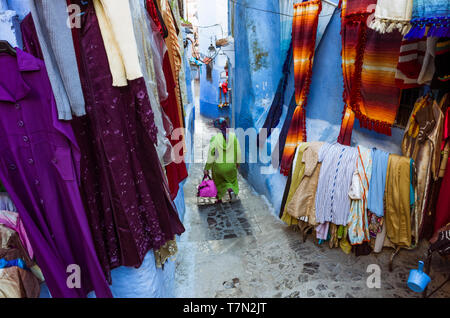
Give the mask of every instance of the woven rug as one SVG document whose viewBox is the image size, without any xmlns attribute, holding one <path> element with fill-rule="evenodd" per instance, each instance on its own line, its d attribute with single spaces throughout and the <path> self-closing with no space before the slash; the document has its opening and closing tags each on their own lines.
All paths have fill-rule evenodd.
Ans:
<svg viewBox="0 0 450 318">
<path fill-rule="evenodd" d="M 306 124 L 305 111 L 312 74 L 312 68 L 315 50 L 315 45 L 317 32 L 318 20 L 322 7 L 320 0 L 313 0 L 294 5 L 294 14 L 292 31 L 295 85 L 295 93 L 296 107 L 292 118 L 283 153 L 281 163 L 281 173 L 285 175 L 289 173 L 296 147 L 300 143 L 306 141 Z"/>
<path fill-rule="evenodd" d="M 395 77 L 402 38 L 401 33 L 396 30 L 391 33 L 381 34 L 367 27 L 367 21 L 373 11 L 375 0 L 360 1 L 356 0 L 342 0 L 342 7 L 342 64 L 344 80 L 344 101 L 346 105 L 343 118 L 338 142 L 345 145 L 350 145 L 354 121 L 357 117 L 362 127 L 387 135 L 391 135 L 391 128 L 395 120 L 399 105 L 401 90 L 395 85 Z"/>
<path fill-rule="evenodd" d="M 376 0 L 341 0 L 340 4 L 341 8 L 341 25 L 342 47 L 342 67 L 344 82 L 344 90 L 343 97 L 345 105 L 340 133 L 338 138 L 338 142 L 344 145 L 350 145 L 353 126 L 355 119 L 355 110 L 361 99 L 360 92 L 362 67 L 365 48 L 368 25 L 368 19 L 375 10 Z"/>
</svg>

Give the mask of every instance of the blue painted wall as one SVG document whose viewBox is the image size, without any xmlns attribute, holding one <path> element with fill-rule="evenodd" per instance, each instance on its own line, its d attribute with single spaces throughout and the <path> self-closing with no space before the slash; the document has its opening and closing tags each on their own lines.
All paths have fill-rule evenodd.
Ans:
<svg viewBox="0 0 450 318">
<path fill-rule="evenodd" d="M 129 267 L 121 267 L 112 271 L 112 279 L 113 283 L 111 289 L 114 296 L 123 298 L 130 297 L 146 298 L 155 297 L 173 297 L 175 268 L 175 263 L 170 260 L 165 264 L 164 269 L 156 268 L 153 251 L 149 251 L 141 267 L 137 269 Z M 0 0 L 0 39 L 5 39 L 15 46 L 22 47 L 21 37 L 19 23 L 29 12 L 27 5 L 27 1 L 21 0 Z M 189 104 L 185 105 L 186 115 L 186 126 L 189 131 L 193 132 L 194 115 L 195 115 L 189 66 L 187 68 L 186 79 L 188 86 L 188 94 Z M 179 193 L 174 201 L 182 221 L 184 219 L 185 209 L 185 204 L 183 186 L 184 182 L 180 187 Z M 51 297 L 47 287 L 44 283 L 41 287 L 41 297 L 46 298 Z M 188 144 L 188 156 L 192 155 L 192 144 Z M 92 292 L 89 297 L 96 297 Z"/>
<path fill-rule="evenodd" d="M 227 117 L 231 118 L 231 106 L 220 108 L 218 106 L 220 100 L 219 97 L 219 93 L 220 73 L 224 71 L 223 67 L 214 66 L 211 73 L 212 77 L 211 82 L 207 78 L 207 73 L 206 66 L 204 63 L 201 67 L 200 78 L 200 114 L 208 118 L 214 119 L 220 117 Z M 227 99 L 228 103 L 230 103 L 230 94 L 228 94 Z M 222 102 L 224 102 L 224 98 L 222 94 Z"/>
</svg>

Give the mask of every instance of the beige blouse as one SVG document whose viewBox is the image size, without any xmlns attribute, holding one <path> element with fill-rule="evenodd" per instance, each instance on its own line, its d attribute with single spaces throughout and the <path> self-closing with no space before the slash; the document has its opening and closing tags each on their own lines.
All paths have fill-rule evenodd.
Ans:
<svg viewBox="0 0 450 318">
<path fill-rule="evenodd" d="M 308 218 L 308 223 L 312 225 L 316 225 L 316 219 L 315 200 L 320 171 L 321 163 L 318 162 L 318 153 L 324 142 L 310 142 L 304 152 L 301 160 L 305 163 L 305 170 L 303 178 L 295 193 L 291 201 L 287 204 L 286 209 L 287 213 L 296 218 L 304 217 Z"/>
<path fill-rule="evenodd" d="M 128 0 L 95 0 L 93 1 L 108 59 L 109 64 L 113 79 L 112 86 L 127 86 L 127 80 L 134 80 L 143 76 L 139 61 L 138 52 L 133 26 L 130 8 Z"/>
</svg>

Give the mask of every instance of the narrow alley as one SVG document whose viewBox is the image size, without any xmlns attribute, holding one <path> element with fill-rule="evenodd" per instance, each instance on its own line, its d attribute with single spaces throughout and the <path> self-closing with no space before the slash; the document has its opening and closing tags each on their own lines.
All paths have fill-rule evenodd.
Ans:
<svg viewBox="0 0 450 318">
<path fill-rule="evenodd" d="M 203 164 L 193 163 L 190 168 L 188 180 L 184 188 L 186 203 L 185 226 L 187 231 L 180 237 L 179 252 L 176 257 L 175 288 L 175 297 L 192 298 L 218 297 L 222 298 L 307 297 L 349 298 L 374 297 L 421 297 L 420 293 L 415 293 L 408 288 L 406 282 L 409 272 L 426 253 L 426 241 L 417 249 L 410 251 L 403 250 L 395 258 L 392 273 L 388 269 L 389 258 L 393 250 L 387 248 L 381 253 L 357 257 L 353 254 L 347 255 L 339 248 L 331 249 L 324 244 L 320 246 L 314 242 L 313 236 L 309 235 L 306 242 L 302 242 L 301 235 L 289 227 L 276 217 L 277 212 L 263 196 L 257 194 L 243 177 L 239 176 L 240 200 L 233 203 L 197 205 L 197 187 L 203 175 Z M 197 111 L 195 133 L 196 148 L 195 153 L 205 158 L 210 138 L 216 132 L 210 120 L 203 117 Z M 366 281 L 370 274 L 365 271 L 370 264 L 378 264 L 381 269 L 381 288 L 367 288 Z M 436 257 L 433 264 L 433 281 L 430 285 L 431 290 L 445 279 L 447 264 Z M 434 297 L 446 297 L 450 291 L 450 286 L 437 292 Z"/>
</svg>

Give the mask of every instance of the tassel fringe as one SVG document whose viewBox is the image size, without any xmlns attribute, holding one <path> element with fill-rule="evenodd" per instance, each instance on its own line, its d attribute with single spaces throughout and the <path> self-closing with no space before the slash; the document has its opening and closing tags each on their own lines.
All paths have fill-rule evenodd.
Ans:
<svg viewBox="0 0 450 318">
<path fill-rule="evenodd" d="M 403 34 L 401 35 L 404 35 L 408 33 L 411 28 L 411 25 L 409 21 L 398 21 L 387 19 L 379 18 L 375 18 L 372 22 L 369 27 L 374 30 L 378 32 L 383 34 L 387 33 L 391 33 L 395 30 L 397 30 Z"/>
</svg>

